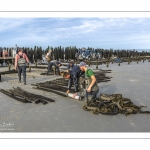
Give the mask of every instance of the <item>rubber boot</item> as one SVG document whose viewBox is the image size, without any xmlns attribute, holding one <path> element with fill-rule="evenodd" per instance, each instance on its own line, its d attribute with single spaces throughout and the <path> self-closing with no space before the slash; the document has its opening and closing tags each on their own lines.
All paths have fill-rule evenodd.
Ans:
<svg viewBox="0 0 150 150">
<path fill-rule="evenodd" d="M 19 76 L 19 83 L 21 83 L 21 76 Z"/>
</svg>

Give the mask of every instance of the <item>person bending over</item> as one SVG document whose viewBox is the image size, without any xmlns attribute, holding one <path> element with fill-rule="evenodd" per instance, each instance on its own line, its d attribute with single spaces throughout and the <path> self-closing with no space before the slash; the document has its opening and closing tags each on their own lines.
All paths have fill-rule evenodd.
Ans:
<svg viewBox="0 0 150 150">
<path fill-rule="evenodd" d="M 59 67 L 62 66 L 61 62 L 60 62 L 56 60 L 50 62 L 49 71 L 47 71 L 47 76 L 50 71 L 51 71 L 52 67 L 53 66 L 54 66 L 57 72 L 57 75 L 60 75 L 60 72 Z"/>
<path fill-rule="evenodd" d="M 72 86 L 74 84 L 75 89 L 75 93 L 73 97 L 74 97 L 78 94 L 76 93 L 79 92 L 79 79 L 82 74 L 83 74 L 85 73 L 81 71 L 79 67 L 80 66 L 76 66 L 69 72 L 64 72 L 63 77 L 67 79 L 69 79 L 68 84 L 68 90 L 66 92 L 67 95 L 69 93 Z"/>
</svg>

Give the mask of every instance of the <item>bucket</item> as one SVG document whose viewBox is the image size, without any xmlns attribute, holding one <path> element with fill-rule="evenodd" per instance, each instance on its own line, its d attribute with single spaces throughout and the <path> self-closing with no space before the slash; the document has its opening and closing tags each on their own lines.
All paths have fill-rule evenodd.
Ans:
<svg viewBox="0 0 150 150">
<path fill-rule="evenodd" d="M 73 98 L 73 95 L 75 94 L 70 93 L 69 92 L 67 96 Z M 81 100 L 81 97 L 77 95 L 77 96 L 74 97 L 74 99 Z"/>
</svg>

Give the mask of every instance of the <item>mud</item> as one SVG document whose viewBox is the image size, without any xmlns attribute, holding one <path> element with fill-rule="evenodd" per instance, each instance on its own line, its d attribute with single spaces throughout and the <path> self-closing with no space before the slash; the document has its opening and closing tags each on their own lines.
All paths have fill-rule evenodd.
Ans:
<svg viewBox="0 0 150 150">
<path fill-rule="evenodd" d="M 10 123 L 14 124 L 13 127 L 9 127 L 13 130 L 7 130 L 0 126 L 0 132 L 150 132 L 150 114 L 131 114 L 126 117 L 122 114 L 112 115 L 112 116 L 100 114 L 98 115 L 94 115 L 90 112 L 84 111 L 82 107 L 85 105 L 85 102 L 72 99 L 68 97 L 62 96 L 49 91 L 38 90 L 33 88 L 32 84 L 36 84 L 42 82 L 52 81 L 57 79 L 62 80 L 62 76 L 52 75 L 47 76 L 45 75 L 40 75 L 41 73 L 46 72 L 46 69 L 31 68 L 31 72 L 27 72 L 27 84 L 25 85 L 22 83 L 18 83 L 18 74 L 8 74 L 2 75 L 0 84 L 0 88 L 5 90 L 19 87 L 24 90 L 33 94 L 40 95 L 49 98 L 54 99 L 56 103 L 49 103 L 44 106 L 41 102 L 37 105 L 34 103 L 23 103 L 12 98 L 0 92 L 0 124 L 6 123 Z M 149 67 L 149 63 L 146 59 L 144 62 L 140 62 L 132 61 L 129 66 L 127 62 L 123 62 L 119 67 L 117 63 L 109 64 L 108 69 L 105 64 L 99 65 L 98 68 L 104 70 L 111 70 L 111 72 L 106 74 L 106 76 L 110 76 L 112 77 L 109 82 L 101 82 L 98 84 L 100 88 L 99 90 L 98 97 L 101 93 L 108 94 L 116 94 L 120 93 L 124 97 L 131 99 L 133 103 L 138 106 L 143 105 L 147 106 L 148 111 L 150 108 L 150 104 L 149 100 L 150 94 L 150 88 L 149 84 L 150 80 L 149 76 L 150 72 Z M 8 71 L 8 67 L 0 67 L 0 72 L 4 71 Z M 88 68 L 94 69 L 97 67 L 94 65 L 92 65 Z"/>
</svg>

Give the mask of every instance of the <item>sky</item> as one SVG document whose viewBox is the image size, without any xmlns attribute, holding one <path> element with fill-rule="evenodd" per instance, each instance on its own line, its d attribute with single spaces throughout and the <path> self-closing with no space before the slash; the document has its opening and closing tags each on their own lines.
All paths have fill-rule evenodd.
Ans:
<svg viewBox="0 0 150 150">
<path fill-rule="evenodd" d="M 16 43 L 20 47 L 27 47 L 34 48 L 34 46 L 41 46 L 43 50 L 49 46 L 56 47 L 63 46 L 61 47 L 76 46 L 78 49 L 83 47 L 87 48 L 89 47 L 96 48 L 111 49 L 109 48 L 118 49 L 150 49 L 150 18 L 103 18 L 105 17 L 99 18 L 95 17 L 89 18 L 83 18 L 77 17 L 79 18 L 71 17 L 73 18 L 64 17 L 60 18 L 58 17 L 40 18 L 34 17 L 36 18 L 0 18 L 0 47 L 15 47 Z"/>
</svg>

